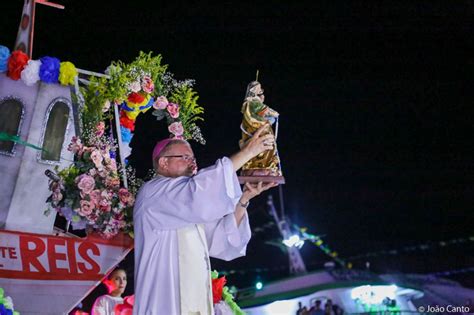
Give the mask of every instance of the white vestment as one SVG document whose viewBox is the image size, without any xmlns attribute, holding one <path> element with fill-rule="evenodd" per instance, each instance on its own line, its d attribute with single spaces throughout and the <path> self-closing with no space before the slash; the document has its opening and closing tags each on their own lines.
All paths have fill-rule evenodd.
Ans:
<svg viewBox="0 0 474 315">
<path fill-rule="evenodd" d="M 183 315 L 195 314 L 206 315 L 213 313 L 209 256 L 226 260 L 230 260 L 244 255 L 251 234 L 247 213 L 238 227 L 234 215 L 236 205 L 242 193 L 230 159 L 224 158 L 217 161 L 215 165 L 201 170 L 193 177 L 168 178 L 160 176 L 146 183 L 141 189 L 137 197 L 134 210 L 135 256 L 135 295 L 134 314 Z"/>
</svg>

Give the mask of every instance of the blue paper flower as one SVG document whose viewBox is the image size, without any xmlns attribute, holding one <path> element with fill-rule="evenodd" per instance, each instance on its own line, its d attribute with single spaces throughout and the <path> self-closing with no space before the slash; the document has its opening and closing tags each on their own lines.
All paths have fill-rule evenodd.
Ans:
<svg viewBox="0 0 474 315">
<path fill-rule="evenodd" d="M 53 57 L 49 57 L 47 56 L 40 59 L 42 64 L 41 65 L 39 74 L 41 81 L 42 81 L 46 83 L 57 83 L 58 81 L 59 74 L 60 68 L 60 63 L 59 59 Z"/>
<path fill-rule="evenodd" d="M 76 221 L 73 219 L 71 222 L 71 223 L 73 230 L 81 230 L 85 229 L 87 225 L 87 221 L 85 219 L 81 218 L 80 220 Z"/>
<path fill-rule="evenodd" d="M 10 57 L 10 50 L 5 46 L 0 45 L 0 72 L 6 72 L 8 68 L 8 64 L 7 66 L 9 55 Z"/>
<path fill-rule="evenodd" d="M 122 126 L 120 126 L 122 139 L 122 142 L 129 143 L 130 143 L 131 140 L 133 136 L 130 130 Z"/>
<path fill-rule="evenodd" d="M 72 221 L 73 215 L 76 213 L 69 207 L 61 207 L 60 211 L 61 213 L 67 221 Z"/>
</svg>

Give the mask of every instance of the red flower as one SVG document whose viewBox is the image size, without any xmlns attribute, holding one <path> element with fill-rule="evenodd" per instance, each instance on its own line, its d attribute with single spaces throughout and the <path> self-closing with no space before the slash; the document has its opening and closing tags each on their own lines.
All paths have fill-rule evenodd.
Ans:
<svg viewBox="0 0 474 315">
<path fill-rule="evenodd" d="M 128 129 L 133 132 L 134 130 L 135 125 L 135 121 L 128 118 L 124 111 L 121 111 L 120 116 L 120 125 Z"/>
<path fill-rule="evenodd" d="M 129 102 L 134 103 L 136 104 L 141 103 L 145 100 L 145 97 L 138 93 L 134 92 L 133 92 L 129 94 L 128 99 Z"/>
<path fill-rule="evenodd" d="M 212 285 L 213 303 L 215 304 L 219 303 L 222 299 L 223 288 L 226 282 L 225 276 L 223 276 L 223 277 L 215 279 L 212 279 Z"/>
<path fill-rule="evenodd" d="M 28 62 L 29 58 L 25 53 L 19 50 L 17 50 L 13 52 L 12 53 L 8 60 L 8 74 L 7 74 L 10 78 L 14 80 L 18 80 L 20 79 L 22 70 L 23 70 Z"/>
</svg>

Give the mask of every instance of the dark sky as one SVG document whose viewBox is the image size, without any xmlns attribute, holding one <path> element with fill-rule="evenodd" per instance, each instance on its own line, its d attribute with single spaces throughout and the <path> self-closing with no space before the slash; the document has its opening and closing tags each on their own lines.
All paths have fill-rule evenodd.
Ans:
<svg viewBox="0 0 474 315">
<path fill-rule="evenodd" d="M 346 3 L 313 1 L 290 5 L 291 1 L 268 1 L 263 5 L 224 2 L 214 6 L 203 6 L 197 1 L 189 1 L 187 7 L 161 1 L 129 1 L 123 3 L 104 1 L 58 1 L 67 8 L 63 11 L 43 6 L 37 6 L 34 59 L 48 55 L 71 61 L 81 68 L 102 72 L 112 60 L 131 61 L 140 50 L 161 53 L 165 62 L 178 79 L 194 78 L 205 113 L 202 127 L 208 143 L 205 147 L 194 146 L 200 165 L 205 167 L 222 155 L 229 155 L 238 149 L 240 109 L 247 83 L 255 78 L 256 69 L 260 69 L 260 80 L 266 92 L 266 103 L 280 112 L 279 149 L 287 184 L 283 187 L 286 211 L 295 224 L 308 227 L 310 233 L 325 235 L 324 240 L 343 258 L 370 252 L 473 236 L 474 219 L 473 100 L 473 37 L 472 22 L 474 6 L 470 1 L 393 2 L 365 1 Z M 467 243 L 388 257 L 370 258 L 375 271 L 435 272 L 474 266 L 473 241 Z M 287 257 L 276 248 L 263 243 L 277 236 L 274 229 L 256 234 L 249 247 L 248 256 L 230 263 L 214 262 L 216 268 L 223 270 L 246 270 L 246 274 L 230 277 L 231 284 L 250 285 L 255 277 L 255 268 L 280 267 L 286 271 Z M 21 12 L 22 1 L 1 3 L 0 44 L 13 47 Z M 253 227 L 261 226 L 271 220 L 266 211 L 264 196 L 249 206 Z M 308 244 L 301 250 L 309 269 L 319 269 L 327 259 L 315 246 Z M 264 274 L 265 279 L 279 277 L 281 269 Z M 366 258 L 353 261 L 355 268 L 363 268 Z"/>
</svg>

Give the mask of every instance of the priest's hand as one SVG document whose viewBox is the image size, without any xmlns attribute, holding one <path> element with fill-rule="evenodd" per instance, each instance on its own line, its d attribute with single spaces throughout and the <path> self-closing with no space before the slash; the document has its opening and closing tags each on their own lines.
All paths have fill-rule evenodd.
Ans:
<svg viewBox="0 0 474 315">
<path fill-rule="evenodd" d="M 268 127 L 268 125 L 264 125 L 255 132 L 251 138 L 249 138 L 241 150 L 232 156 L 230 158 L 233 164 L 235 172 L 239 169 L 248 161 L 259 154 L 265 151 L 274 149 L 275 137 L 271 134 L 262 135 L 264 129 Z"/>
<path fill-rule="evenodd" d="M 244 204 L 249 202 L 248 201 L 251 199 L 261 194 L 262 192 L 267 190 L 273 187 L 278 186 L 278 183 L 265 183 L 265 184 L 261 182 L 255 183 L 251 183 L 247 182 L 244 186 L 243 191 L 242 198 L 241 196 L 240 202 Z"/>
<path fill-rule="evenodd" d="M 249 204 L 250 199 L 254 198 L 254 197 L 259 195 L 263 192 L 273 187 L 278 186 L 278 183 L 269 183 L 263 184 L 262 182 L 254 183 L 250 183 L 245 183 L 242 195 L 236 207 L 235 216 L 238 227 L 242 219 L 246 212 L 246 210 Z"/>
</svg>

